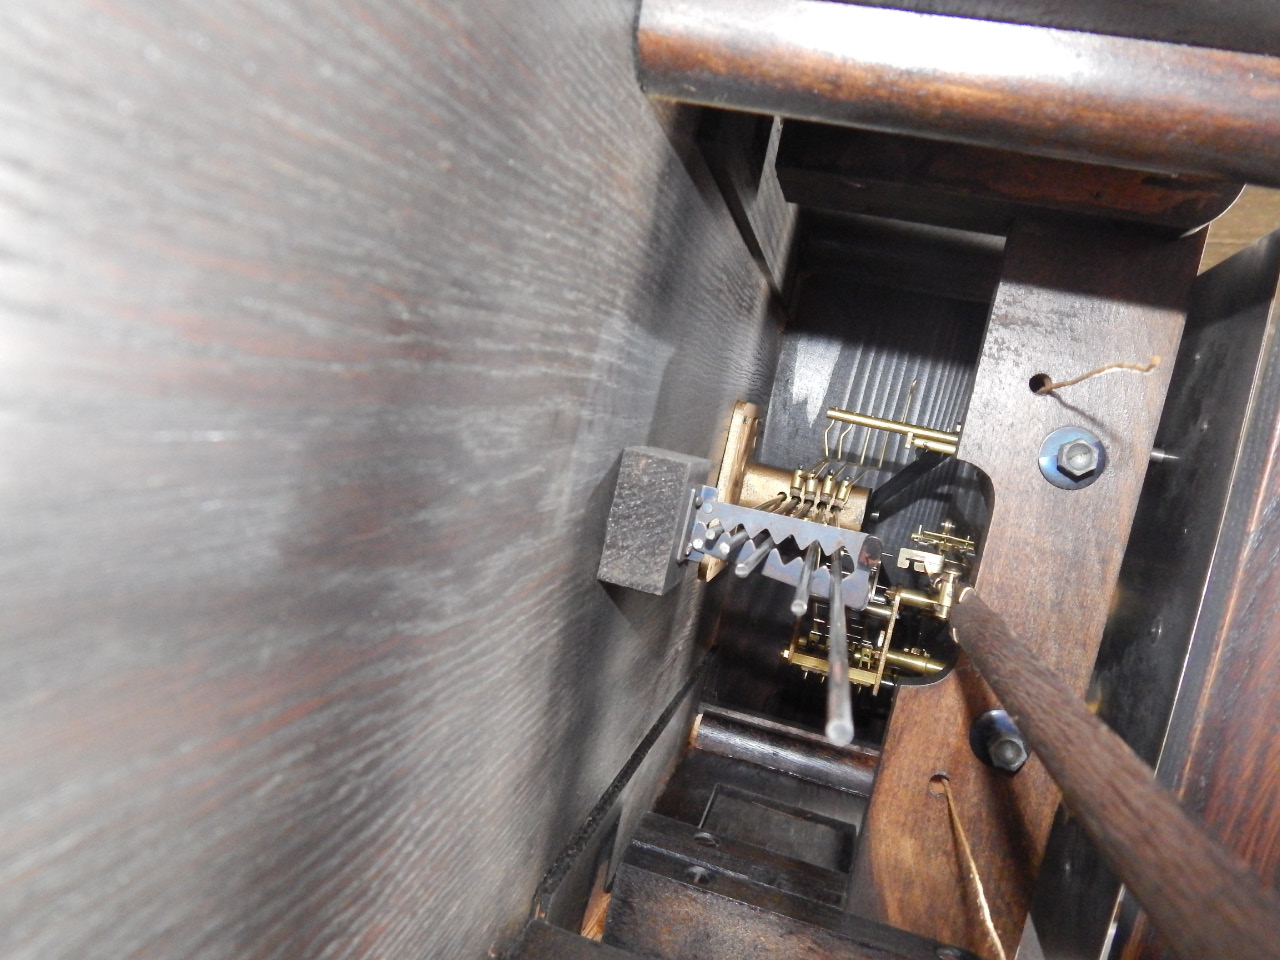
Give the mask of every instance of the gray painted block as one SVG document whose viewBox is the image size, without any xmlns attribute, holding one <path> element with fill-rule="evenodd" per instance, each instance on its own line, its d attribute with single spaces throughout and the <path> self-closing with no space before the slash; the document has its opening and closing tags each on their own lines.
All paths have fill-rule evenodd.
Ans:
<svg viewBox="0 0 1280 960">
<path fill-rule="evenodd" d="M 662 596 L 676 584 L 681 571 L 677 563 L 677 550 L 686 533 L 690 517 L 691 489 L 705 483 L 712 466 L 709 460 L 652 447 L 629 447 L 624 450 L 613 502 L 610 511 L 598 576 L 602 581 Z"/>
</svg>

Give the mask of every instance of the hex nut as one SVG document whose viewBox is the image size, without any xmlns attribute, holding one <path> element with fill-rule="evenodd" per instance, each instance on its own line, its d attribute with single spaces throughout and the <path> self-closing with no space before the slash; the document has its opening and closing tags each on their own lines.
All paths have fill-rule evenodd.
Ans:
<svg viewBox="0 0 1280 960">
<path fill-rule="evenodd" d="M 1025 745 L 1019 737 L 1007 736 L 1001 736 L 990 744 L 989 751 L 993 766 L 999 769 L 1015 773 L 1023 766 L 1028 758 L 1028 753 Z"/>
<path fill-rule="evenodd" d="M 969 738 L 970 746 L 976 758 L 991 767 L 1015 775 L 1029 759 L 1030 749 L 1014 722 L 1003 709 L 992 709 L 979 717 L 970 725 Z"/>
<path fill-rule="evenodd" d="M 1091 474 L 1097 469 L 1099 460 L 1098 451 L 1094 445 L 1083 439 L 1076 439 L 1061 446 L 1058 451 L 1057 464 L 1059 471 L 1070 478 L 1078 480 Z"/>
</svg>

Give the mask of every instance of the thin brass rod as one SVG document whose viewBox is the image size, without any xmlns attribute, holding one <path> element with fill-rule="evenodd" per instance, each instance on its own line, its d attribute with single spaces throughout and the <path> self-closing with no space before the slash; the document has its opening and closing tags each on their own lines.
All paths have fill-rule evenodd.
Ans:
<svg viewBox="0 0 1280 960">
<path fill-rule="evenodd" d="M 892 432 L 910 437 L 914 445 L 947 453 L 954 454 L 960 435 L 883 418 L 875 417 L 830 407 L 825 414 L 829 419 Z"/>
</svg>

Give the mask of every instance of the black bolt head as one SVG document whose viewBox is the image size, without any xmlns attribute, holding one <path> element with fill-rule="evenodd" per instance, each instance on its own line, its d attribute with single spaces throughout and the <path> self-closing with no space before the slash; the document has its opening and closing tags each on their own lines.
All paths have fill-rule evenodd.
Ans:
<svg viewBox="0 0 1280 960">
<path fill-rule="evenodd" d="M 998 768 L 1010 772 L 1017 772 L 1029 757 L 1025 745 L 1018 737 L 1000 737 L 990 744 L 989 751 L 993 765 Z"/>
</svg>

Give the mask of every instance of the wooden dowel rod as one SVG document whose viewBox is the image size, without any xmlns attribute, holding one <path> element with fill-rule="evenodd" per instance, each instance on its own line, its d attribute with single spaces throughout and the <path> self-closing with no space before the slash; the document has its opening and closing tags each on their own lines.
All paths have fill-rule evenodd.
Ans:
<svg viewBox="0 0 1280 960">
<path fill-rule="evenodd" d="M 1134 895 L 1173 950 L 1187 960 L 1275 960 L 1280 957 L 1280 900 L 1231 854 L 1212 840 L 1156 781 L 1152 770 L 1023 645 L 970 587 L 966 589 L 950 615 L 956 638 L 1008 711 L 1061 790 L 1067 807 L 1083 826 L 1110 865 Z"/>
<path fill-rule="evenodd" d="M 1074 31 L 815 0 L 643 0 L 638 21 L 636 49 L 639 78 L 647 93 L 687 102 L 1019 151 L 1032 154 L 1158 171 L 1193 173 L 1280 187 L 1280 58 Z"/>
</svg>

